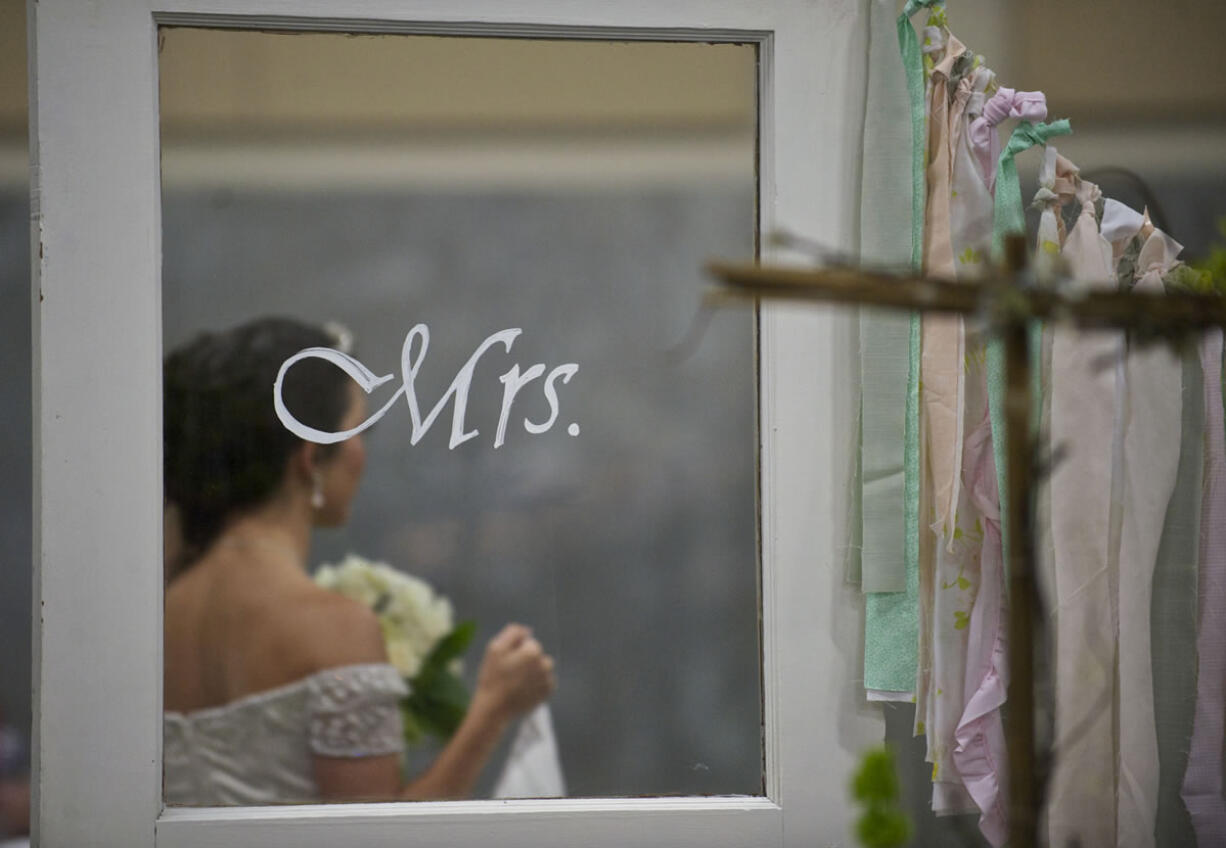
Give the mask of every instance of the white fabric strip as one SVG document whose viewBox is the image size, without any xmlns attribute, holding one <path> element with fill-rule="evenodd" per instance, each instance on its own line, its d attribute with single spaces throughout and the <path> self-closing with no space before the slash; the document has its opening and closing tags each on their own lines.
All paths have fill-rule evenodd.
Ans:
<svg viewBox="0 0 1226 848">
<path fill-rule="evenodd" d="M 1179 459 L 1182 406 L 1182 365 L 1168 346 L 1158 345 L 1126 352 L 1122 465 L 1112 472 L 1121 477 L 1122 509 L 1119 560 L 1119 748 L 1118 845 L 1122 848 L 1149 848 L 1154 845 L 1159 781 L 1159 757 L 1154 712 L 1150 617 L 1154 569 L 1168 505 L 1173 494 Z M 1138 292 L 1163 293 L 1162 274 L 1171 267 L 1182 247 L 1156 229 L 1144 243 L 1136 268 L 1140 276 L 1134 288 Z"/>
</svg>

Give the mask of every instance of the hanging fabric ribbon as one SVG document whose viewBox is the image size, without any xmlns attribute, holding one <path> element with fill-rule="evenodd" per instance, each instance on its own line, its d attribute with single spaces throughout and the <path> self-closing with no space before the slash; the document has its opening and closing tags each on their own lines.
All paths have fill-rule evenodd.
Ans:
<svg viewBox="0 0 1226 848">
<path fill-rule="evenodd" d="M 906 581 L 904 592 L 868 594 L 866 603 L 865 688 L 877 691 L 882 699 L 906 699 L 915 691 L 917 664 L 915 647 L 918 641 L 919 477 L 918 383 L 919 377 L 920 321 L 916 313 L 911 319 L 908 335 L 908 369 L 904 432 L 904 557 Z M 910 18 L 923 8 L 943 7 L 943 0 L 908 0 L 896 23 L 900 53 L 905 74 L 911 119 L 912 169 L 911 265 L 916 270 L 921 269 L 925 194 L 924 181 L 925 119 L 923 55 Z"/>
<path fill-rule="evenodd" d="M 910 19 L 920 9 L 935 6 L 942 9 L 944 4 L 938 0 L 908 0 L 898 20 L 898 36 L 906 77 L 911 109 L 912 139 L 912 244 L 911 262 L 914 271 L 922 270 L 925 209 L 925 151 L 927 142 L 923 54 Z M 919 443 L 919 394 L 921 335 L 921 322 L 919 313 L 912 314 L 909 338 L 909 367 L 905 414 L 905 556 L 908 572 L 915 571 L 918 579 L 919 539 L 920 528 L 919 513 L 920 480 Z"/>
<path fill-rule="evenodd" d="M 1046 106 L 1045 95 L 1041 92 L 1018 91 L 1001 86 L 985 104 L 979 117 L 972 122 L 969 129 L 971 142 L 977 158 L 981 166 L 986 184 L 990 190 L 995 188 L 996 168 L 1001 152 L 999 137 L 995 130 L 1000 123 L 1009 118 L 1032 122 L 1043 121 L 1046 116 Z"/>
<path fill-rule="evenodd" d="M 1195 845 L 1197 841 L 1188 812 L 1180 794 L 1189 759 L 1196 697 L 1197 655 L 1191 648 L 1196 644 L 1200 520 L 1202 507 L 1205 420 L 1203 379 L 1198 348 L 1192 347 L 1183 352 L 1180 451 L 1174 493 L 1167 508 L 1154 575 L 1151 623 L 1154 720 L 1157 733 L 1159 790 L 1156 821 L 1157 844 L 1164 846 Z M 1166 292 L 1174 291 L 1168 282 Z"/>
<path fill-rule="evenodd" d="M 1005 239 L 1010 234 L 1025 233 L 1025 216 L 1015 159 L 1016 155 L 1036 145 L 1045 145 L 1050 138 L 1070 134 L 1072 130 L 1068 120 L 1064 119 L 1049 123 L 1019 122 L 999 158 L 993 220 L 993 248 L 998 256 L 1002 250 Z M 1006 477 L 1006 436 L 1004 422 L 1005 371 L 1003 345 L 994 338 L 988 345 L 987 358 L 989 404 L 1001 518 L 1001 531 L 1004 562 L 1008 563 L 1010 530 L 1007 519 L 1009 509 Z"/>
<path fill-rule="evenodd" d="M 951 688 L 960 694 L 961 702 L 952 741 L 954 771 L 979 810 L 979 829 L 993 846 L 1003 845 L 1006 835 L 1006 749 L 1000 708 L 1005 701 L 1007 682 L 1003 574 L 1000 558 L 999 514 L 986 393 L 986 328 L 979 319 L 969 316 L 964 319 L 965 374 L 964 411 L 966 432 L 962 447 L 961 476 L 964 488 L 954 523 L 962 537 L 954 542 L 967 567 L 954 578 L 951 589 L 963 595 L 961 603 L 972 602 L 970 614 L 954 621 L 955 631 L 967 635 L 963 680 L 951 687 L 942 681 L 946 695 Z M 991 244 L 993 199 L 989 187 L 994 181 L 1000 142 L 995 142 L 996 155 L 986 160 L 980 156 L 992 145 L 996 132 L 972 134 L 971 127 L 981 126 L 990 71 L 980 66 L 972 74 L 974 91 L 966 101 L 966 128 L 956 154 L 951 188 L 953 245 L 960 278 L 974 279 L 985 272 Z M 948 681 L 937 663 L 936 676 Z M 942 592 L 949 581 L 941 579 Z"/>
<path fill-rule="evenodd" d="M 961 317 L 930 313 L 921 318 L 921 402 L 931 480 L 932 513 L 923 517 L 935 521 L 931 529 L 942 536 L 947 547 L 951 542 L 961 485 L 962 408 L 962 380 L 964 355 Z M 961 105 L 954 111 L 950 103 L 957 91 L 951 80 L 955 65 L 966 51 L 961 42 L 951 35 L 945 40 L 944 55 L 932 71 L 929 123 L 929 164 L 927 172 L 928 197 L 924 226 L 924 270 L 927 275 L 953 279 L 957 277 L 952 234 L 953 149 L 961 142 L 963 126 L 958 125 L 967 94 L 963 92 Z"/>
<path fill-rule="evenodd" d="M 999 158 L 993 221 L 994 251 L 1002 251 L 1005 238 L 1012 234 L 1023 234 L 1025 230 L 1025 218 L 1020 185 L 1015 162 L 1016 155 L 1036 145 L 1046 145 L 1051 138 L 1071 134 L 1071 126 L 1067 118 L 1048 123 L 1022 121 L 1016 126 Z"/>
<path fill-rule="evenodd" d="M 923 227 L 925 202 L 924 153 L 927 138 L 925 112 L 923 56 L 918 37 L 909 19 L 922 9 L 934 7 L 943 8 L 944 0 L 908 0 L 897 20 L 897 30 L 899 46 L 906 77 L 910 109 L 912 137 L 912 267 L 918 271 L 922 264 Z"/>
<path fill-rule="evenodd" d="M 1040 210 L 1034 263 L 1037 280 L 1048 280 L 1059 272 L 1060 256 L 1067 234 L 1061 210 L 1074 199 L 1079 179 L 1079 168 L 1058 153 L 1055 145 L 1047 144 L 1040 170 L 1040 185 L 1032 205 Z M 1038 482 L 1035 500 L 1035 563 L 1038 587 L 1047 599 L 1054 597 L 1054 556 L 1050 528 L 1050 477 Z M 1053 334 L 1051 328 L 1040 325 L 1032 352 L 1037 363 L 1035 372 L 1039 386 L 1034 396 L 1038 438 L 1044 440 L 1042 449 L 1050 451 L 1051 415 L 1051 383 Z"/>
<path fill-rule="evenodd" d="M 1199 628 L 1197 638 L 1199 670 L 1192 743 L 1182 792 L 1199 845 L 1226 845 L 1226 802 L 1223 795 L 1223 761 L 1224 719 L 1226 715 L 1226 616 L 1221 613 L 1226 607 L 1226 446 L 1223 422 L 1223 332 L 1213 329 L 1205 334 L 1199 347 L 1204 378 L 1205 448 L 1206 456 L 1204 486 L 1200 528 Z"/>
<path fill-rule="evenodd" d="M 1155 724 L 1151 644 L 1152 589 L 1160 539 L 1179 466 L 1182 407 L 1181 363 L 1168 346 L 1155 345 L 1126 352 L 1122 390 L 1123 433 L 1122 449 L 1113 471 L 1122 500 L 1119 562 L 1118 673 L 1118 845 L 1122 848 L 1150 848 L 1154 845 L 1159 785 L 1159 754 Z M 1172 267 L 1182 247 L 1162 231 L 1154 230 L 1145 240 L 1135 267 L 1135 291 L 1161 295 L 1164 290 L 1162 276 Z"/>
<path fill-rule="evenodd" d="M 936 619 L 936 540 L 929 529 L 933 514 L 940 512 L 934 474 L 948 483 L 955 436 L 953 409 L 956 405 L 956 351 L 949 350 L 957 335 L 951 331 L 950 316 L 920 315 L 919 409 L 918 581 L 918 612 L 919 632 L 915 696 L 916 706 L 914 733 L 927 737 L 926 759 L 936 768 L 940 743 L 934 727 L 934 690 L 941 687 L 933 683 Z M 926 159 L 922 265 L 925 273 L 952 277 L 954 273 L 950 228 L 949 84 L 957 56 L 966 49 L 947 29 L 943 10 L 933 10 L 923 31 L 923 67 L 926 74 Z"/>
<path fill-rule="evenodd" d="M 1118 391 L 1117 374 L 1100 366 L 1103 358 L 1118 356 L 1121 344 L 1117 333 L 1084 333 L 1074 328 L 1056 327 L 1053 332 L 1051 390 L 1051 441 L 1065 447 L 1065 459 L 1054 467 L 1050 484 L 1052 550 L 1054 555 L 1056 645 L 1075 647 L 1055 653 L 1055 759 L 1047 813 L 1050 845 L 1115 845 L 1116 832 L 1116 757 L 1113 726 L 1116 713 L 1113 692 L 1116 663 L 1116 566 L 1111 547 L 1111 490 Z M 1111 244 L 1101 235 L 1095 215 L 1098 187 L 1083 180 L 1077 188 L 1082 210 L 1061 251 L 1072 276 L 1102 290 L 1116 288 Z"/>
<path fill-rule="evenodd" d="M 927 739 L 927 758 L 933 765 L 933 809 L 938 815 L 974 811 L 976 806 L 964 788 L 953 764 L 953 732 L 961 715 L 966 659 L 966 626 L 961 623 L 969 613 L 977 581 L 974 577 L 973 525 L 955 526 L 962 499 L 961 473 L 964 426 L 964 340 L 962 316 L 925 313 L 921 319 L 920 420 L 921 424 L 920 649 L 917 683 L 917 717 L 922 707 Z M 932 58 L 928 99 L 928 138 L 927 201 L 924 232 L 924 273 L 949 279 L 958 278 L 953 239 L 953 209 L 954 153 L 966 133 L 965 108 L 971 89 L 970 58 L 963 44 L 943 27 L 926 26 L 924 52 Z"/>
<path fill-rule="evenodd" d="M 858 539 L 861 589 L 866 593 L 906 593 L 906 572 L 904 558 L 904 417 L 900 410 L 906 393 L 909 316 L 901 311 L 860 309 L 860 360 L 861 424 Z M 908 93 L 895 32 L 896 6 L 895 0 L 874 0 L 870 8 L 868 104 L 864 127 L 860 225 L 861 264 L 902 267 L 910 261 L 911 199 L 900 202 L 900 193 L 908 193 L 911 175 L 910 124 L 898 118 L 909 111 Z"/>
</svg>

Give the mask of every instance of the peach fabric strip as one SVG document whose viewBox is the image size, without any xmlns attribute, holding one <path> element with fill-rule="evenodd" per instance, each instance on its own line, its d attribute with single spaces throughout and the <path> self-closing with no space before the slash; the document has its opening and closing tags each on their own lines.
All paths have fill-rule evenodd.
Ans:
<svg viewBox="0 0 1226 848">
<path fill-rule="evenodd" d="M 947 385 L 957 426 L 953 444 L 939 447 L 930 440 L 931 472 L 951 476 L 947 519 L 930 527 L 932 534 L 924 543 L 931 545 L 934 574 L 932 665 L 927 727 L 933 766 L 932 810 L 939 815 L 980 811 L 955 765 L 956 729 L 963 713 L 970 616 L 979 587 L 979 563 L 984 534 L 979 512 L 962 483 L 963 433 L 986 417 L 986 389 L 981 360 L 967 355 L 966 326 L 959 315 L 934 325 L 925 315 L 925 329 L 943 331 L 947 337 L 937 342 L 953 342 L 950 380 Z M 987 68 L 975 67 L 957 80 L 948 114 L 945 154 L 949 162 L 945 203 L 951 255 L 958 253 L 954 274 L 959 278 L 976 276 L 979 265 L 972 259 L 987 252 L 991 236 L 989 222 L 993 200 L 984 186 L 967 143 L 967 120 L 982 106 L 983 92 L 993 76 Z M 924 373 L 925 389 L 934 381 L 929 359 Z M 936 450 L 952 450 L 953 456 L 938 464 Z M 948 57 L 937 70 L 942 71 L 954 64 Z M 933 477 L 938 491 L 943 480 Z M 974 391 L 982 383 L 984 392 Z"/>
<path fill-rule="evenodd" d="M 1053 470 L 1051 485 L 1051 532 L 1054 551 L 1056 648 L 1055 763 L 1048 795 L 1048 837 L 1051 845 L 1111 846 L 1115 843 L 1116 829 L 1114 717 L 1113 702 L 1117 633 L 1110 545 L 1110 486 L 1113 456 L 1112 441 L 1103 436 L 1114 431 L 1117 385 L 1116 373 L 1101 367 L 1101 361 L 1118 355 L 1121 337 L 1115 332 L 1086 333 L 1059 326 L 1052 333 L 1051 442 L 1066 449 L 1065 459 Z M 1077 193 L 1083 208 L 1061 251 L 1073 277 L 1107 290 L 1116 287 L 1111 246 L 1099 232 L 1094 205 L 1101 192 L 1093 184 L 1082 182 Z"/>
<path fill-rule="evenodd" d="M 933 763 L 938 753 L 927 730 L 933 721 L 932 685 L 935 576 L 935 538 L 924 529 L 932 526 L 934 509 L 948 516 L 949 485 L 940 496 L 934 484 L 937 474 L 949 475 L 949 459 L 956 427 L 956 385 L 948 377 L 951 356 L 957 356 L 957 347 L 949 344 L 952 334 L 948 316 L 921 315 L 919 449 L 920 488 L 919 497 L 919 632 L 915 732 L 927 739 L 926 759 Z M 950 207 L 949 94 L 948 84 L 955 60 L 966 51 L 961 42 L 944 28 L 926 26 L 924 51 L 936 60 L 927 85 L 928 100 L 927 195 L 924 229 L 924 268 L 927 273 L 954 278 L 953 256 L 949 228 Z M 943 464 L 943 471 L 934 472 L 931 464 L 934 460 Z"/>
<path fill-rule="evenodd" d="M 935 718 L 932 685 L 935 578 L 935 547 L 939 540 L 925 529 L 935 527 L 938 533 L 954 533 L 949 523 L 953 493 L 954 453 L 960 422 L 958 395 L 961 370 L 960 322 L 953 316 L 923 312 L 920 323 L 920 661 L 916 697 L 916 729 L 931 728 Z M 928 88 L 928 197 L 924 214 L 923 270 L 940 277 L 954 278 L 954 251 L 949 232 L 949 182 L 953 159 L 950 155 L 949 78 L 955 62 L 967 50 L 958 39 L 946 31 L 943 57 L 935 64 Z M 936 762 L 940 752 L 928 732 L 928 762 Z"/>
</svg>

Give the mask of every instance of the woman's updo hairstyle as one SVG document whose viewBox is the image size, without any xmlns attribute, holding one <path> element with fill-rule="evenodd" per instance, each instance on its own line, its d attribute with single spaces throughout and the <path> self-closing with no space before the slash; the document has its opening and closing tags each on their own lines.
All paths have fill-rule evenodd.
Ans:
<svg viewBox="0 0 1226 848">
<path fill-rule="evenodd" d="M 270 499 L 283 482 L 289 457 L 303 441 L 288 431 L 276 416 L 273 401 L 273 384 L 283 361 L 307 347 L 338 347 L 338 338 L 321 328 L 282 318 L 262 318 L 218 334 L 205 332 L 167 357 L 164 366 L 164 484 L 166 501 L 178 510 L 186 564 L 203 554 L 233 517 Z M 350 378 L 333 365 L 310 357 L 291 366 L 282 383 L 282 395 L 287 407 L 302 424 L 325 431 L 337 431 L 350 403 Z"/>
</svg>

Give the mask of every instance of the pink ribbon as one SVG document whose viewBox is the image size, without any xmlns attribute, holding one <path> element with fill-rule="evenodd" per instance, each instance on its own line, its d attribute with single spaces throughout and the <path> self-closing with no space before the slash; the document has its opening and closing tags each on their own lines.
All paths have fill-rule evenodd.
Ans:
<svg viewBox="0 0 1226 848">
<path fill-rule="evenodd" d="M 963 469 L 968 493 L 982 516 L 984 539 L 980 554 L 980 591 L 971 612 L 964 684 L 965 706 L 955 731 L 954 762 L 966 788 L 980 810 L 980 830 L 993 846 L 1004 845 L 1007 835 L 1006 743 L 1000 710 L 1006 699 L 1008 683 L 1007 658 L 1007 602 L 1005 593 L 997 483 L 991 440 L 991 427 L 986 411 L 982 421 L 965 439 Z"/>
<path fill-rule="evenodd" d="M 982 114 L 971 123 L 968 130 L 972 149 L 980 166 L 985 183 L 991 191 L 994 187 L 996 165 L 1001 151 L 1001 143 L 995 129 L 1004 120 L 1014 118 L 1032 122 L 1044 121 L 1047 114 L 1045 95 L 1041 92 L 1028 92 L 1002 87 L 984 104 Z"/>
</svg>

